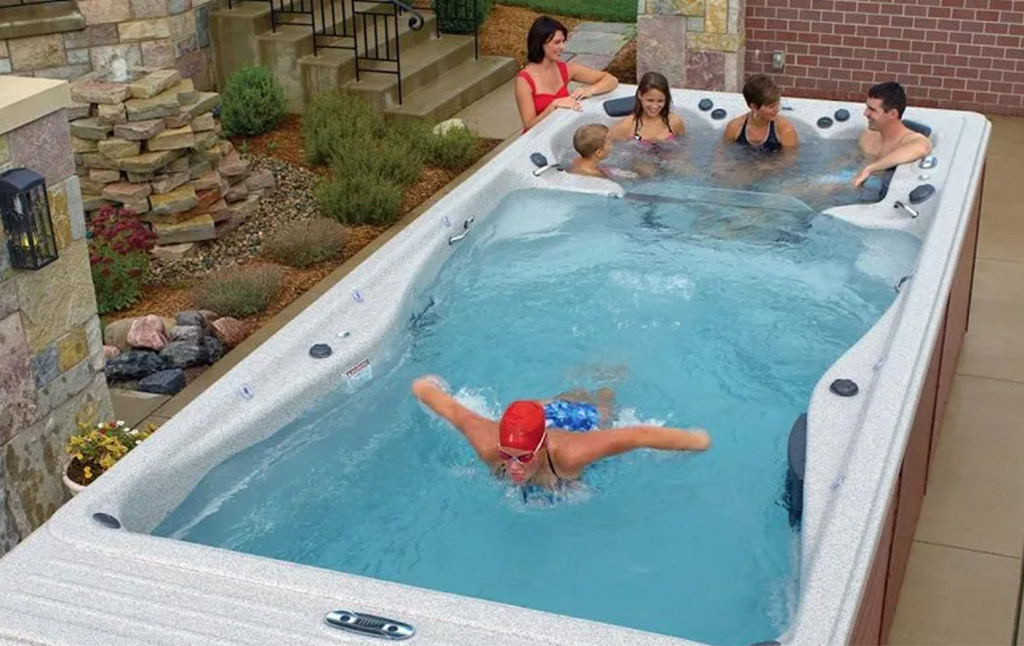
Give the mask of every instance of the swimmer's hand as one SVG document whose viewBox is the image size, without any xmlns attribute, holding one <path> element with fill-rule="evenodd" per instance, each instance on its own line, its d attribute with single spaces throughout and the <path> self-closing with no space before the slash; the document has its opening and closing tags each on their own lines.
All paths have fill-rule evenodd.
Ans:
<svg viewBox="0 0 1024 646">
<path fill-rule="evenodd" d="M 860 187 L 871 175 L 874 171 L 873 167 L 869 164 L 862 169 L 853 180 L 852 183 L 854 187 Z"/>
<path fill-rule="evenodd" d="M 638 173 L 631 171 L 614 167 L 604 167 L 607 176 L 616 179 L 634 179 L 639 177 Z"/>
<path fill-rule="evenodd" d="M 593 89 L 590 87 L 583 87 L 585 88 L 580 88 L 571 93 L 570 97 L 577 101 L 581 101 L 592 96 L 593 96 Z"/>
<path fill-rule="evenodd" d="M 681 430 L 677 434 L 678 436 L 676 450 L 702 451 L 707 450 L 710 446 L 711 442 L 709 434 L 706 430 L 698 428 Z"/>
<path fill-rule="evenodd" d="M 580 101 L 572 96 L 564 97 L 554 100 L 551 105 L 557 108 L 562 108 L 571 109 L 575 111 L 582 111 L 582 106 Z"/>
<path fill-rule="evenodd" d="M 412 387 L 413 394 L 418 398 L 422 399 L 424 393 L 434 389 L 440 390 L 442 392 L 448 392 L 448 385 L 441 376 L 433 375 L 425 375 L 414 380 Z"/>
</svg>

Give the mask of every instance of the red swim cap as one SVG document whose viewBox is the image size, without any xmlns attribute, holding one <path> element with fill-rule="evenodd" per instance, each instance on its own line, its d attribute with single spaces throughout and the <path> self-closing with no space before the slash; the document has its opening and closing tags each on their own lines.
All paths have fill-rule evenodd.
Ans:
<svg viewBox="0 0 1024 646">
<path fill-rule="evenodd" d="M 543 406 L 534 401 L 517 401 L 509 405 L 502 417 L 499 424 L 499 442 L 500 446 L 526 451 L 534 451 L 543 438 L 545 427 L 545 418 Z"/>
</svg>

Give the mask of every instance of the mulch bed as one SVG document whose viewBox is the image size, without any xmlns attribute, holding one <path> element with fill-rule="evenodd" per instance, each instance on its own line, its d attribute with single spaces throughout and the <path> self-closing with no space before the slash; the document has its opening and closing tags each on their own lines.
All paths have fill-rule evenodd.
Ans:
<svg viewBox="0 0 1024 646">
<path fill-rule="evenodd" d="M 510 57 L 515 59 L 520 69 L 527 64 L 526 49 L 526 36 L 534 20 L 541 14 L 524 8 L 496 5 L 491 10 L 480 32 L 480 44 L 481 54 Z M 552 17 L 565 25 L 571 31 L 582 21 L 576 18 L 552 15 Z"/>
<path fill-rule="evenodd" d="M 606 70 L 618 79 L 620 83 L 631 84 L 637 84 L 637 41 L 634 39 L 621 50 Z"/>
</svg>

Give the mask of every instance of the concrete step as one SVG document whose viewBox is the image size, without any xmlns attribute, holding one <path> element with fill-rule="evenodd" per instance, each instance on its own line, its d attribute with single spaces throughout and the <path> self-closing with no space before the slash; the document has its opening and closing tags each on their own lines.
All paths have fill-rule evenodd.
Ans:
<svg viewBox="0 0 1024 646">
<path fill-rule="evenodd" d="M 441 39 L 430 40 L 402 52 L 401 61 L 402 93 L 406 96 L 435 81 L 446 73 L 473 59 L 474 51 L 474 41 L 472 37 L 456 35 L 444 35 Z M 360 80 L 346 85 L 346 89 L 358 94 L 380 109 L 399 104 L 398 75 L 391 73 L 380 73 L 397 70 L 394 62 L 360 60 Z"/>
<path fill-rule="evenodd" d="M 289 0 L 285 0 L 278 11 L 279 17 L 291 23 L 309 25 L 311 8 L 313 23 L 317 33 L 317 45 L 329 47 L 336 46 L 353 47 L 357 36 L 361 49 L 376 47 L 382 51 L 389 47 L 394 47 L 396 36 L 392 5 L 382 3 L 372 3 L 359 1 L 357 15 L 353 9 L 353 0 Z M 421 11 L 424 21 L 420 29 L 412 29 L 409 22 L 410 13 L 401 14 L 397 20 L 398 32 L 397 37 L 403 50 L 433 37 L 436 30 L 436 18 L 432 12 Z"/>
<path fill-rule="evenodd" d="M 284 89 L 289 111 L 298 113 L 304 110 L 306 94 L 302 81 L 302 72 L 298 62 L 313 52 L 313 36 L 311 30 L 306 26 L 278 25 L 276 31 L 262 33 L 256 36 L 259 49 L 259 62 L 272 70 L 276 78 Z"/>
<path fill-rule="evenodd" d="M 345 49 L 330 49 L 320 48 L 316 55 L 307 55 L 300 59 L 299 64 L 305 96 L 307 104 L 315 95 L 337 89 L 355 79 L 354 51 Z"/>
<path fill-rule="evenodd" d="M 512 78 L 516 72 L 516 63 L 511 57 L 481 56 L 479 60 L 470 60 L 444 74 L 433 82 L 405 95 L 402 105 L 388 106 L 383 113 L 389 122 L 418 119 L 437 122 L 448 118 Z"/>
<path fill-rule="evenodd" d="M 212 11 L 210 15 L 210 29 L 218 88 L 223 89 L 229 76 L 239 69 L 259 63 L 259 49 L 256 36 L 271 29 L 270 6 L 265 2 L 243 2 L 233 2 L 233 9 L 222 8 Z"/>
</svg>

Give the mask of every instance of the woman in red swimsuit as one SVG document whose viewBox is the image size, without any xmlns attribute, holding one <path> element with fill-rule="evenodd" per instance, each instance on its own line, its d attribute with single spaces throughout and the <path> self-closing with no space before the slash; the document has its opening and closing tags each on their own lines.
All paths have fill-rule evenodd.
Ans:
<svg viewBox="0 0 1024 646">
<path fill-rule="evenodd" d="M 568 34 L 565 25 L 547 16 L 540 16 L 534 22 L 528 34 L 528 63 L 516 78 L 515 93 L 524 133 L 557 108 L 581 109 L 580 100 L 598 94 L 609 92 L 618 85 L 618 80 L 609 73 L 595 70 L 573 62 L 566 64 L 560 60 Z M 589 85 L 576 90 L 570 94 L 567 86 L 571 80 Z"/>
</svg>

